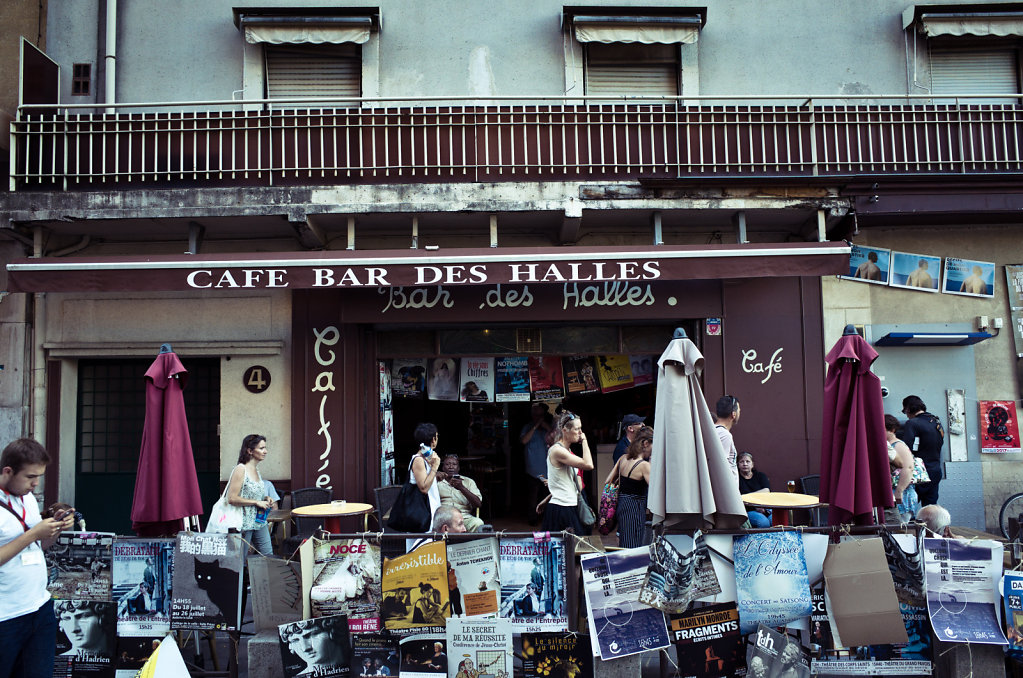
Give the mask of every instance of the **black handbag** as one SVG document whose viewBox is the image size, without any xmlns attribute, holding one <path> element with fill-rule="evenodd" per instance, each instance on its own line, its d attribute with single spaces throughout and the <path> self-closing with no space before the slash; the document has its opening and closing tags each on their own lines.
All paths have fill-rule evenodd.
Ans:
<svg viewBox="0 0 1023 678">
<path fill-rule="evenodd" d="M 411 463 L 410 465 L 409 476 L 410 480 L 404 483 L 391 509 L 387 525 L 398 532 L 421 533 L 429 531 L 431 524 L 431 515 L 428 496 L 420 491 L 417 484 L 411 481 Z"/>
</svg>

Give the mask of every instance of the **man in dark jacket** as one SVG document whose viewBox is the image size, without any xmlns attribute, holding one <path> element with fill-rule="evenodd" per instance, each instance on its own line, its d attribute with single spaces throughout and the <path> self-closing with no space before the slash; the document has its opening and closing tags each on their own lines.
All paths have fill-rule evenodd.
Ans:
<svg viewBox="0 0 1023 678">
<path fill-rule="evenodd" d="M 931 482 L 914 485 L 922 506 L 938 503 L 938 486 L 942 478 L 941 455 L 944 439 L 944 431 L 939 419 L 934 415 L 926 411 L 926 405 L 917 395 L 910 395 L 903 399 L 903 413 L 908 417 L 898 437 L 909 447 L 913 454 L 923 460 Z"/>
</svg>

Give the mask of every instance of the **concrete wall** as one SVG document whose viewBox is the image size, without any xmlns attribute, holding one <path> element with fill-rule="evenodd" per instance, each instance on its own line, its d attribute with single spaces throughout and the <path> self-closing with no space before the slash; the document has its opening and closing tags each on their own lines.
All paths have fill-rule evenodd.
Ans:
<svg viewBox="0 0 1023 678">
<path fill-rule="evenodd" d="M 857 3 L 819 2 L 815 0 L 707 0 L 707 23 L 697 44 L 700 94 L 804 94 L 849 95 L 927 93 L 926 43 L 913 44 L 912 35 L 902 30 L 901 15 L 907 4 L 896 0 L 865 0 Z M 566 84 L 566 49 L 560 25 L 563 3 L 540 0 L 465 3 L 460 0 L 350 0 L 345 7 L 379 7 L 383 26 L 371 47 L 380 55 L 377 82 L 365 83 L 365 90 L 386 96 L 515 94 L 564 95 Z M 179 101 L 240 98 L 245 77 L 244 38 L 232 21 L 232 3 L 225 0 L 134 0 L 119 3 L 117 62 L 117 98 L 118 102 Z M 50 54 L 66 71 L 74 61 L 93 61 L 102 45 L 103 1 L 78 0 L 56 4 L 49 12 Z M 597 0 L 593 6 L 678 6 L 666 0 Z M 917 84 L 910 84 L 907 64 L 917 54 Z M 253 0 L 248 6 L 280 6 L 279 0 Z"/>
<path fill-rule="evenodd" d="M 0 149 L 7 149 L 8 116 L 13 116 L 16 110 L 18 101 L 19 66 L 21 36 L 45 51 L 46 43 L 46 24 L 47 0 L 6 0 L 0 4 Z"/>
<path fill-rule="evenodd" d="M 974 327 L 976 316 L 1004 317 L 1006 326 L 994 337 L 969 349 L 972 372 L 956 368 L 950 358 L 965 355 L 962 348 L 884 348 L 877 364 L 888 372 L 886 383 L 893 393 L 886 402 L 886 412 L 899 415 L 902 397 L 914 393 L 921 395 L 933 413 L 943 417 L 945 408 L 944 389 L 965 388 L 966 395 L 969 461 L 978 464 L 983 478 L 983 500 L 986 526 L 995 526 L 1002 501 L 1023 484 L 1023 463 L 1012 455 L 980 455 L 977 434 L 977 400 L 1019 400 L 1021 382 L 1011 328 L 1004 265 L 1023 262 L 1023 241 L 1019 236 L 1019 225 L 914 228 L 910 227 L 865 229 L 854 240 L 858 244 L 920 254 L 996 262 L 995 293 L 992 299 L 928 293 L 856 282 L 832 277 L 823 280 L 825 316 L 825 347 L 835 344 L 845 323 L 866 324 L 874 339 L 898 325 L 899 331 L 929 327 L 931 331 L 954 331 Z M 932 391 L 930 397 L 916 391 L 925 387 Z"/>
</svg>

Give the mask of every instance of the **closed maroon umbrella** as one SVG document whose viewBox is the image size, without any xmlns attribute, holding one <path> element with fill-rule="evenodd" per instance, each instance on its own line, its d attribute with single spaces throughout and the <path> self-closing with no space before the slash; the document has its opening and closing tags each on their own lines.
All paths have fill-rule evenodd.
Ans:
<svg viewBox="0 0 1023 678">
<path fill-rule="evenodd" d="M 848 523 L 874 525 L 874 507 L 892 507 L 894 503 L 891 484 L 880 380 L 869 369 L 879 354 L 849 325 L 844 334 L 827 355 L 828 370 L 824 391 L 820 499 L 829 504 L 829 524 L 834 525 Z"/>
<path fill-rule="evenodd" d="M 183 518 L 203 513 L 184 405 L 183 391 L 187 378 L 187 372 L 176 354 L 172 352 L 169 344 L 164 344 L 159 355 L 146 373 L 146 413 L 131 516 L 134 530 L 139 536 L 158 536 L 175 534 L 183 528 Z"/>
</svg>

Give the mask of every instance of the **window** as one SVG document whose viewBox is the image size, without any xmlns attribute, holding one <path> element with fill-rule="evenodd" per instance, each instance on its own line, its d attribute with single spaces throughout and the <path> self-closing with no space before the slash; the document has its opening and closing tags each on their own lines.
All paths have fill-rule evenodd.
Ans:
<svg viewBox="0 0 1023 678">
<path fill-rule="evenodd" d="M 361 80 L 361 45 L 347 43 L 340 45 L 265 45 L 267 98 L 320 96 L 335 97 L 360 97 L 362 93 Z"/>
<path fill-rule="evenodd" d="M 584 80 L 585 94 L 634 95 L 655 95 L 676 96 L 680 94 L 680 70 L 678 45 L 619 43 L 604 44 L 600 43 L 586 43 L 585 48 L 586 58 Z"/>
<path fill-rule="evenodd" d="M 991 98 L 973 98 L 962 100 L 962 104 L 1014 104 L 1016 99 L 999 95 L 1011 95 L 1019 92 L 1019 70 L 1018 51 L 1013 48 L 965 48 L 952 45 L 932 47 L 930 53 L 931 77 L 931 92 L 936 95 L 991 94 Z M 954 99 L 935 98 L 938 103 L 954 103 Z"/>
<path fill-rule="evenodd" d="M 87 63 L 74 63 L 72 72 L 71 95 L 82 96 L 89 95 L 91 91 L 91 64 Z"/>
</svg>

